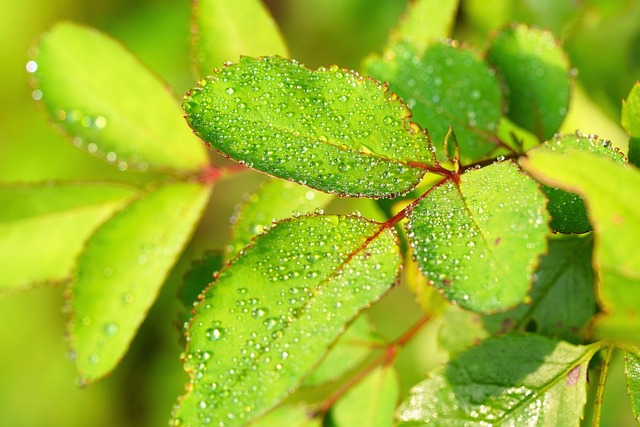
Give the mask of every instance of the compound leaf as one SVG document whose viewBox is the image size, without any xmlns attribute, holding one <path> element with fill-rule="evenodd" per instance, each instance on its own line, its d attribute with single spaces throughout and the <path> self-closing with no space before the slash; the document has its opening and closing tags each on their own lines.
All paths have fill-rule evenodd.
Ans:
<svg viewBox="0 0 640 427">
<path fill-rule="evenodd" d="M 256 192 L 252 193 L 235 214 L 232 221 L 231 235 L 225 248 L 225 259 L 230 260 L 257 235 L 269 228 L 273 222 L 303 213 L 310 213 L 325 206 L 333 199 L 332 195 L 315 191 L 288 181 L 277 179 L 265 181 Z"/>
<path fill-rule="evenodd" d="M 279 55 L 285 57 L 289 56 L 288 48 L 277 25 L 266 6 L 259 0 L 237 0 L 232 3 L 226 0 L 195 0 L 193 7 L 193 22 L 197 25 L 193 26 L 192 41 L 193 61 L 199 76 L 209 75 L 216 68 L 222 66 L 225 61 L 236 61 L 241 55 L 252 56 Z"/>
<path fill-rule="evenodd" d="M 144 170 L 150 168 L 179 171 L 197 171 L 208 163 L 206 151 L 200 142 L 191 135 L 183 120 L 179 105 L 164 83 L 159 80 L 122 46 L 112 39 L 92 29 L 66 22 L 58 24 L 40 40 L 37 53 L 27 69 L 32 71 L 39 95 L 55 126 L 73 138 L 74 144 L 118 166 L 122 170 L 133 168 Z"/>
<path fill-rule="evenodd" d="M 520 160 L 523 167 L 538 180 L 548 185 L 579 194 L 585 201 L 588 213 L 596 235 L 594 247 L 594 267 L 599 279 L 598 298 L 603 313 L 596 318 L 595 331 L 598 336 L 625 341 L 640 342 L 640 316 L 638 312 L 637 302 L 640 297 L 640 253 L 637 249 L 637 243 L 640 238 L 640 212 L 637 205 L 640 186 L 640 173 L 636 168 L 621 165 L 606 157 L 591 153 L 573 150 L 569 150 L 565 155 L 544 150 L 532 150 L 526 159 Z"/>
<path fill-rule="evenodd" d="M 371 427 L 394 427 L 394 414 L 400 394 L 400 387 L 398 375 L 395 369 L 391 364 L 377 368 L 366 376 L 363 380 L 351 388 L 336 402 L 331 411 L 332 419 L 336 427 L 348 427 L 352 426 Z"/>
<path fill-rule="evenodd" d="M 429 46 L 420 54 L 411 43 L 402 42 L 396 44 L 381 57 L 372 57 L 366 61 L 364 67 L 366 72 L 379 80 L 388 82 L 390 88 L 404 99 L 411 109 L 414 120 L 426 127 L 436 148 L 440 150 L 439 160 L 447 160 L 442 150 L 445 137 L 452 125 L 460 145 L 461 163 L 468 164 L 486 157 L 495 151 L 499 143 L 495 135 L 501 115 L 501 96 L 499 84 L 494 71 L 474 52 L 449 43 L 436 43 Z"/>
<path fill-rule="evenodd" d="M 71 343 L 81 383 L 90 383 L 109 373 L 123 356 L 159 289 L 192 233 L 208 199 L 211 188 L 197 184 L 172 184 L 159 188 L 131 203 L 101 226 L 89 240 L 78 262 L 75 278 L 69 291 L 71 314 L 69 328 Z"/>
<path fill-rule="evenodd" d="M 528 27 L 522 24 L 518 24 L 498 32 L 487 53 L 487 58 L 499 71 L 507 88 L 508 116 L 513 122 L 535 134 L 541 142 L 552 137 L 558 130 L 568 110 L 571 84 L 569 59 L 550 32 Z"/>
<path fill-rule="evenodd" d="M 85 242 L 100 224 L 106 220 L 135 194 L 136 190 L 127 186 L 102 183 L 48 182 L 33 184 L 22 184 L 0 187 L 0 236 L 0 259 L 4 259 L 0 284 L 0 292 L 27 288 L 34 285 L 49 282 L 60 282 L 70 278 L 74 264 Z"/>
<path fill-rule="evenodd" d="M 188 121 L 199 136 L 216 150 L 251 167 L 275 176 L 295 181 L 323 191 L 351 196 L 388 197 L 407 192 L 415 186 L 433 160 L 427 137 L 421 129 L 408 121 L 410 112 L 395 95 L 388 93 L 387 87 L 371 79 L 359 77 L 356 73 L 336 67 L 311 71 L 296 62 L 276 57 L 253 58 L 243 57 L 239 63 L 228 65 L 203 81 L 186 95 L 184 106 Z"/>
<path fill-rule="evenodd" d="M 628 155 L 630 164 L 631 163 L 640 168 L 640 82 L 636 82 L 627 99 L 623 102 L 621 124 L 630 136 Z"/>
<path fill-rule="evenodd" d="M 488 313 L 505 310 L 514 306 L 524 300 L 531 284 L 533 273 L 538 264 L 538 259 L 547 249 L 548 215 L 545 209 L 545 198 L 535 182 L 520 171 L 514 163 L 507 161 L 479 169 L 473 169 L 459 176 L 459 183 L 450 178 L 432 189 L 428 195 L 417 204 L 410 215 L 407 226 L 408 236 L 421 269 L 431 283 L 439 289 L 447 299 L 473 311 Z"/>
<path fill-rule="evenodd" d="M 413 388 L 409 397 L 399 408 L 398 417 L 402 426 L 442 425 L 479 427 L 487 425 L 542 426 L 579 426 L 586 401 L 586 378 L 589 360 L 598 349 L 598 345 L 576 346 L 537 335 L 516 335 L 490 339 L 451 360 L 446 366 L 431 373 L 428 379 Z"/>
<path fill-rule="evenodd" d="M 188 329 L 189 342 L 185 355 L 185 369 L 190 375 L 187 393 L 180 398 L 173 421 L 176 426 L 200 426 L 210 420 L 223 420 L 226 426 L 241 426 L 260 416 L 280 402 L 319 362 L 350 321 L 363 309 L 379 298 L 398 278 L 400 263 L 399 249 L 395 233 L 361 217 L 332 215 L 324 216 L 313 215 L 282 221 L 260 236 L 225 268 L 204 294 Z"/>
</svg>

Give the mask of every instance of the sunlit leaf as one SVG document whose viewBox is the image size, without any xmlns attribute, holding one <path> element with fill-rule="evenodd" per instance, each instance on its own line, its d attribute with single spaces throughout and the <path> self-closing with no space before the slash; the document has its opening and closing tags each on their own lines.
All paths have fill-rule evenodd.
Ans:
<svg viewBox="0 0 640 427">
<path fill-rule="evenodd" d="M 67 22 L 58 24 L 42 37 L 31 66 L 35 83 L 43 104 L 56 127 L 73 138 L 73 144 L 116 165 L 122 170 L 133 168 L 144 170 L 151 168 L 166 170 L 197 171 L 208 163 L 206 151 L 185 125 L 177 100 L 169 93 L 165 84 L 159 80 L 119 43 L 95 30 Z"/>
<path fill-rule="evenodd" d="M 416 48 L 418 52 L 422 52 L 427 46 L 437 40 L 450 37 L 454 26 L 457 11 L 459 4 L 459 0 L 417 0 L 409 3 L 407 12 L 404 14 L 396 28 L 392 31 L 389 42 L 390 47 L 397 42 L 402 41 L 410 41 Z"/>
<path fill-rule="evenodd" d="M 0 259 L 4 260 L 0 280 L 0 293 L 10 290 L 24 289 L 34 285 L 50 282 L 60 282 L 70 278 L 76 258 L 83 248 L 85 242 L 97 227 L 135 195 L 135 189 L 122 185 L 99 183 L 50 182 L 46 183 L 8 185 L 0 187 Z"/>
<path fill-rule="evenodd" d="M 398 409 L 399 426 L 445 425 L 478 427 L 488 425 L 534 426 L 538 427 L 579 426 L 586 401 L 586 378 L 589 360 L 598 349 L 598 345 L 576 346 L 535 335 L 492 338 L 458 356 L 442 368 L 431 373 L 428 379 L 413 388 L 409 397 Z"/>
<path fill-rule="evenodd" d="M 421 269 L 431 283 L 439 289 L 447 299 L 473 311 L 489 313 L 511 308 L 524 300 L 532 281 L 532 275 L 538 263 L 538 258 L 547 250 L 548 215 L 544 209 L 545 199 L 535 182 L 520 171 L 513 162 L 501 162 L 479 169 L 473 169 L 461 175 L 457 183 L 451 178 L 435 188 L 415 206 L 407 225 L 408 236 Z"/>
<path fill-rule="evenodd" d="M 640 82 L 637 82 L 629 94 L 628 98 L 623 103 L 621 124 L 630 136 L 628 156 L 629 158 L 629 162 L 639 167 L 640 167 Z"/>
<path fill-rule="evenodd" d="M 261 171 L 324 191 L 353 196 L 387 197 L 406 192 L 415 186 L 433 160 L 428 139 L 421 129 L 409 122 L 410 111 L 380 83 L 336 67 L 311 71 L 296 62 L 276 57 L 256 59 L 244 57 L 238 63 L 227 66 L 202 82 L 186 96 L 184 106 L 189 123 L 199 136 L 216 150 Z"/>
<path fill-rule="evenodd" d="M 285 180 L 273 179 L 266 182 L 243 203 L 232 219 L 233 224 L 230 237 L 225 248 L 225 259 L 231 259 L 243 248 L 250 243 L 251 239 L 271 226 L 274 221 L 305 213 L 310 213 L 322 208 L 332 200 L 334 196 L 316 191 Z"/>
<path fill-rule="evenodd" d="M 549 200 L 547 208 L 552 218 L 550 225 L 554 230 L 564 233 L 584 233 L 592 230 L 583 201 L 578 195 L 547 186 L 542 186 Z M 558 135 L 543 144 L 543 148 L 560 153 L 565 153 L 570 149 L 577 149 L 590 152 L 608 157 L 622 164 L 626 162 L 624 155 L 611 146 L 610 141 L 600 139 L 594 135 L 584 135 L 579 134 L 570 134 Z"/>
<path fill-rule="evenodd" d="M 487 58 L 498 70 L 507 88 L 508 117 L 518 125 L 532 132 L 542 141 L 549 139 L 557 132 L 568 110 L 571 82 L 569 60 L 551 33 L 519 24 L 498 32 L 487 53 Z"/>
<path fill-rule="evenodd" d="M 281 222 L 261 236 L 227 267 L 221 271 L 217 280 L 208 288 L 201 303 L 197 306 L 188 333 L 189 341 L 185 357 L 185 369 L 190 375 L 187 393 L 180 399 L 174 415 L 174 424 L 180 426 L 200 426 L 210 420 L 224 420 L 226 426 L 241 426 L 258 417 L 280 402 L 320 361 L 330 346 L 344 330 L 345 326 L 363 309 L 379 298 L 397 280 L 400 264 L 399 250 L 394 232 L 360 217 L 332 216 L 305 216 Z"/>
<path fill-rule="evenodd" d="M 211 74 L 215 68 L 220 67 L 227 61 L 237 61 L 241 55 L 250 56 L 256 56 L 279 55 L 285 57 L 289 56 L 288 49 L 276 23 L 263 2 L 259 0 L 235 0 L 231 3 L 227 0 L 194 0 L 193 19 L 194 24 L 192 38 L 193 60 L 196 70 L 201 77 Z"/>
<path fill-rule="evenodd" d="M 254 421 L 247 423 L 247 426 L 254 427 L 274 427 L 278 426 L 287 427 L 322 427 L 322 418 L 317 416 L 313 417 L 310 409 L 304 405 L 287 404 L 277 408 L 265 416 Z"/>
<path fill-rule="evenodd" d="M 631 404 L 634 416 L 638 420 L 640 416 L 640 356 L 632 352 L 625 352 L 625 372 L 627 379 L 627 386 L 629 395 L 631 400 Z"/>
<path fill-rule="evenodd" d="M 336 403 L 330 411 L 335 427 L 349 427 L 353 426 L 368 427 L 394 427 L 394 414 L 400 394 L 398 374 L 392 364 L 377 368 L 370 373 L 360 382 L 351 388 Z"/>
<path fill-rule="evenodd" d="M 447 160 L 442 150 L 445 137 L 451 125 L 460 144 L 461 163 L 468 164 L 485 157 L 496 150 L 500 143 L 495 136 L 501 113 L 501 95 L 498 80 L 493 70 L 473 51 L 442 42 L 430 45 L 422 54 L 418 53 L 414 45 L 404 42 L 395 45 L 381 57 L 372 57 L 367 60 L 364 67 L 366 72 L 379 80 L 388 82 L 390 89 L 397 93 L 410 106 L 414 120 L 428 129 L 433 143 L 439 151 L 438 156 L 440 160 Z"/>
<path fill-rule="evenodd" d="M 640 314 L 637 303 L 640 298 L 640 253 L 637 249 L 637 243 L 640 239 L 640 211 L 637 206 L 640 195 L 640 172 L 635 168 L 618 164 L 608 158 L 591 153 L 571 150 L 564 155 L 543 150 L 532 150 L 527 158 L 521 161 L 523 167 L 537 179 L 548 185 L 579 194 L 585 201 L 590 220 L 595 231 L 594 256 L 594 267 L 599 279 L 597 295 L 603 313 L 598 316 L 595 328 L 597 336 L 640 343 Z"/>
<path fill-rule="evenodd" d="M 79 259 L 74 281 L 70 289 L 71 320 L 69 324 L 70 339 L 81 383 L 90 383 L 109 373 L 124 355 L 132 339 L 175 261 L 190 237 L 208 199 L 211 188 L 196 184 L 172 184 L 157 189 L 131 203 L 99 228 L 89 240 L 85 249 Z"/>
</svg>

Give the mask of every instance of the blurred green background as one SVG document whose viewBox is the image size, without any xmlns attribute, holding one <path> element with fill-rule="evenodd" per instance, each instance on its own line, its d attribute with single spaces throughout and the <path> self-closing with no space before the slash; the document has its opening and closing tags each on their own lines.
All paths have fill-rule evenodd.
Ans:
<svg viewBox="0 0 640 427">
<path fill-rule="evenodd" d="M 0 425 L 9 427 L 140 426 L 165 426 L 176 397 L 182 392 L 186 378 L 180 365 L 179 308 L 176 298 L 182 276 L 192 257 L 223 244 L 233 208 L 260 178 L 251 172 L 216 187 L 212 205 L 192 244 L 167 283 L 121 366 L 108 378 L 85 390 L 77 387 L 64 336 L 63 287 L 44 288 L 0 297 Z M 181 95 L 196 82 L 188 62 L 189 0 L 50 0 L 25 0 L 21 2 L 0 0 L 0 80 L 3 92 L 0 102 L 0 182 L 64 179 L 99 179 L 141 181 L 135 173 L 121 173 L 117 168 L 93 158 L 50 131 L 45 117 L 33 102 L 25 68 L 31 46 L 57 20 L 72 20 L 93 26 L 121 40 Z M 527 22 L 552 30 L 565 47 L 578 73 L 575 96 L 564 130 L 597 133 L 624 147 L 627 139 L 618 125 L 621 101 L 640 77 L 640 0 L 466 0 L 458 17 L 456 36 L 483 49 L 491 32 L 511 21 Z M 358 69 L 361 59 L 370 52 L 380 52 L 389 31 L 407 5 L 407 0 L 271 0 L 267 2 L 290 45 L 293 56 L 310 67 L 332 64 Z M 445 356 L 434 348 L 437 323 L 426 329 L 399 361 L 405 386 L 422 378 L 423 372 L 441 362 Z M 392 335 L 418 317 L 418 310 L 402 287 L 372 311 L 383 334 Z M 636 425 L 631 417 L 620 362 L 616 361 L 605 401 L 603 426 Z M 380 319 L 386 308 L 395 314 L 393 319 Z"/>
</svg>

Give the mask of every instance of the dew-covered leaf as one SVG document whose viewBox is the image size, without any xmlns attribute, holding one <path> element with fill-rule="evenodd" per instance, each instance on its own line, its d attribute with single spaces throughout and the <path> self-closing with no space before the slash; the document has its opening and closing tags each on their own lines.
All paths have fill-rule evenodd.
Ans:
<svg viewBox="0 0 640 427">
<path fill-rule="evenodd" d="M 184 306 L 191 310 L 197 298 L 214 279 L 214 273 L 218 272 L 224 265 L 222 251 L 213 250 L 205 252 L 199 259 L 192 262 L 191 267 L 186 273 L 184 277 L 184 282 L 180 294 L 180 298 Z"/>
<path fill-rule="evenodd" d="M 212 188 L 196 184 L 171 184 L 157 189 L 134 201 L 101 226 L 88 241 L 85 250 L 79 258 L 74 280 L 69 291 L 71 315 L 69 326 L 71 344 L 81 383 L 90 383 L 109 373 L 124 355 L 132 339 L 170 270 L 190 237 L 201 215 Z"/>
<path fill-rule="evenodd" d="M 208 163 L 206 151 L 185 125 L 177 100 L 160 80 L 119 43 L 95 30 L 71 23 L 66 22 L 58 24 L 42 37 L 35 56 L 28 66 L 28 70 L 32 71 L 38 97 L 49 114 L 55 127 L 73 138 L 73 144 L 116 165 L 122 170 L 129 168 L 144 170 L 151 168 L 166 170 L 197 171 Z"/>
<path fill-rule="evenodd" d="M 586 401 L 586 378 L 589 360 L 598 349 L 598 345 L 578 346 L 536 335 L 518 335 L 490 339 L 451 360 L 447 365 L 431 373 L 428 379 L 413 388 L 409 397 L 398 410 L 399 426 L 441 425 L 478 427 L 488 425 L 528 426 L 534 427 L 579 426 Z"/>
<path fill-rule="evenodd" d="M 569 59 L 550 32 L 528 27 L 522 24 L 518 24 L 498 32 L 487 53 L 487 59 L 497 68 L 506 86 L 508 110 L 508 117 L 518 125 L 534 133 L 541 142 L 551 138 L 558 130 L 568 110 L 571 84 Z"/>
<path fill-rule="evenodd" d="M 624 359 L 625 357 L 625 372 L 627 379 L 627 387 L 629 396 L 630 396 L 633 413 L 636 420 L 640 419 L 640 357 L 638 357 L 637 352 L 625 352 Z"/>
<path fill-rule="evenodd" d="M 242 57 L 240 62 L 225 67 L 203 81 L 185 97 L 184 107 L 189 123 L 200 137 L 216 150 L 255 169 L 327 192 L 353 196 L 388 197 L 409 191 L 422 177 L 428 165 L 433 163 L 428 138 L 418 126 L 409 122 L 410 113 L 406 106 L 383 85 L 369 78 L 362 78 L 353 72 L 335 67 L 311 71 L 294 61 L 273 57 L 257 59 Z"/>
<path fill-rule="evenodd" d="M 371 325 L 367 316 L 361 315 L 348 326 L 346 330 L 335 343 L 324 359 L 320 364 L 306 380 L 304 385 L 314 385 L 338 379 L 350 370 L 358 367 L 369 356 L 376 346 L 381 347 L 383 341 L 373 333 Z"/>
<path fill-rule="evenodd" d="M 279 426 L 286 427 L 322 427 L 322 418 L 318 416 L 313 416 L 311 409 L 302 404 L 286 404 L 277 408 L 263 417 L 251 422 L 247 423 L 247 426 L 254 427 L 275 427 Z"/>
<path fill-rule="evenodd" d="M 640 82 L 637 82 L 634 86 L 629 94 L 627 99 L 623 102 L 621 124 L 630 136 L 628 154 L 629 162 L 640 168 Z"/>
<path fill-rule="evenodd" d="M 606 157 L 582 151 L 570 150 L 565 155 L 544 150 L 532 150 L 526 159 L 520 160 L 523 167 L 537 179 L 549 186 L 577 193 L 584 199 L 595 236 L 593 264 L 599 280 L 597 294 L 602 312 L 596 319 L 595 332 L 597 336 L 624 341 L 640 342 L 640 319 L 637 302 L 640 298 L 640 253 L 637 249 L 637 243 L 640 239 L 640 211 L 637 206 L 640 195 L 640 172 L 634 167 L 621 165 Z"/>
<path fill-rule="evenodd" d="M 395 233 L 361 217 L 349 216 L 317 216 L 311 215 L 283 221 L 255 239 L 253 244 L 221 271 L 216 282 L 210 286 L 196 309 L 188 331 L 189 342 L 185 355 L 185 369 L 190 375 L 187 393 L 181 397 L 174 415 L 174 424 L 180 426 L 200 426 L 208 420 L 223 420 L 225 426 L 240 426 L 260 416 L 285 398 L 320 361 L 330 346 L 344 330 L 345 326 L 362 310 L 380 297 L 397 280 L 400 264 L 400 255 Z"/>
<path fill-rule="evenodd" d="M 501 113 L 501 95 L 498 80 L 493 70 L 473 51 L 443 42 L 430 45 L 422 53 L 418 53 L 413 45 L 405 42 L 401 42 L 396 44 L 381 57 L 371 57 L 365 63 L 364 67 L 366 72 L 378 80 L 388 82 L 390 89 L 397 93 L 411 108 L 413 119 L 428 129 L 433 144 L 440 151 L 438 155 L 440 160 L 447 160 L 442 151 L 445 136 L 452 125 L 460 144 L 461 163 L 467 164 L 486 157 L 497 149 L 500 143 L 495 136 Z"/>
<path fill-rule="evenodd" d="M 334 197 L 288 181 L 277 179 L 265 181 L 256 192 L 252 193 L 235 214 L 232 221 L 231 235 L 225 248 L 225 260 L 231 259 L 257 235 L 263 232 L 271 226 L 273 222 L 303 213 L 311 213 L 326 206 Z"/>
<path fill-rule="evenodd" d="M 394 414 L 400 394 L 400 387 L 398 375 L 392 364 L 376 368 L 361 381 L 347 391 L 332 407 L 331 414 L 335 427 L 350 427 L 354 426 L 365 427 L 394 427 Z"/>
<path fill-rule="evenodd" d="M 99 183 L 49 182 L 47 183 L 6 185 L 0 186 L 0 257 L 3 261 L 2 274 L 0 278 L 0 293 L 12 290 L 24 289 L 39 284 L 64 281 L 70 278 L 74 264 L 86 241 L 99 225 L 106 220 L 135 194 L 136 189 L 122 185 Z"/>
<path fill-rule="evenodd" d="M 549 201 L 547 208 L 552 218 L 550 225 L 554 230 L 563 233 L 584 233 L 592 230 L 583 201 L 579 195 L 547 186 L 542 186 Z M 568 134 L 558 135 L 541 145 L 546 149 L 560 153 L 565 153 L 571 149 L 577 149 L 608 157 L 622 164 L 626 162 L 624 155 L 611 146 L 610 141 L 600 139 L 594 135 L 585 135 L 579 133 L 575 134 Z"/>
<path fill-rule="evenodd" d="M 193 7 L 192 48 L 194 56 L 193 60 L 196 70 L 201 77 L 212 73 L 215 68 L 220 67 L 227 61 L 237 61 L 241 55 L 254 56 L 279 55 L 285 57 L 289 56 L 288 48 L 278 27 L 266 6 L 259 0 L 235 0 L 231 3 L 227 0 L 196 0 Z"/>
<path fill-rule="evenodd" d="M 545 199 L 534 180 L 522 173 L 514 163 L 508 161 L 490 165 L 481 169 L 472 169 L 459 176 L 459 183 L 450 178 L 431 190 L 430 194 L 417 204 L 410 215 L 407 226 L 408 236 L 421 269 L 431 283 L 439 289 L 447 299 L 473 311 L 489 313 L 509 309 L 524 300 L 531 284 L 533 273 L 538 264 L 538 259 L 547 249 L 548 215 L 544 209 Z"/>
<path fill-rule="evenodd" d="M 398 42 L 405 41 L 411 42 L 418 52 L 422 52 L 427 46 L 437 40 L 450 37 L 452 32 L 459 4 L 459 0 L 417 0 L 409 3 L 406 13 L 402 16 L 398 25 L 392 31 L 389 42 L 389 47 Z"/>
</svg>

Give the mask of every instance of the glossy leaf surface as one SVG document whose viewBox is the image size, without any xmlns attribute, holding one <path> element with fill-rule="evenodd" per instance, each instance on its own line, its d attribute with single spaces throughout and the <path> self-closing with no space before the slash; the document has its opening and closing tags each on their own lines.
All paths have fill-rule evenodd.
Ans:
<svg viewBox="0 0 640 427">
<path fill-rule="evenodd" d="M 429 281 L 440 290 L 447 299 L 473 311 L 488 313 L 508 309 L 523 301 L 530 287 L 533 273 L 538 263 L 538 259 L 547 249 L 548 215 L 544 209 L 545 203 L 544 197 L 534 181 L 519 171 L 518 167 L 512 162 L 502 162 L 480 169 L 473 169 L 461 175 L 458 183 L 448 180 L 433 189 L 429 195 L 418 203 L 411 214 L 407 226 L 408 236 L 421 269 Z"/>
<path fill-rule="evenodd" d="M 640 167 L 640 82 L 637 82 L 633 88 L 625 101 L 623 101 L 621 124 L 630 136 L 628 156 L 630 162 L 636 166 Z"/>
<path fill-rule="evenodd" d="M 23 289 L 39 284 L 64 281 L 70 278 L 76 258 L 82 250 L 85 242 L 100 224 L 106 220 L 135 194 L 136 189 L 121 185 L 97 183 L 53 182 L 49 183 L 27 184 L 0 187 L 0 257 L 4 260 L 0 280 L 0 293 L 5 291 Z"/>
<path fill-rule="evenodd" d="M 166 170 L 196 171 L 208 163 L 206 151 L 185 125 L 177 100 L 167 89 L 165 84 L 159 80 L 119 43 L 95 30 L 71 23 L 59 23 L 41 39 L 34 61 L 37 65 L 33 74 L 34 82 L 41 94 L 42 102 L 56 127 L 74 139 L 73 144 L 116 165 L 122 170 L 133 168 L 144 170 L 151 168 Z"/>
<path fill-rule="evenodd" d="M 393 366 L 388 365 L 377 368 L 370 373 L 360 382 L 354 386 L 338 400 L 331 410 L 332 419 L 336 427 L 348 427 L 352 426 L 369 427 L 394 427 L 394 414 L 400 394 L 398 374 Z"/>
<path fill-rule="evenodd" d="M 598 349 L 597 345 L 589 346 L 576 346 L 535 335 L 523 335 L 489 339 L 452 360 L 444 367 L 431 373 L 428 379 L 413 388 L 409 397 L 398 410 L 399 426 L 447 425 L 458 426 L 510 425 L 538 427 L 579 426 L 586 401 L 586 377 L 589 360 Z"/>
<path fill-rule="evenodd" d="M 535 134 L 541 142 L 552 137 L 558 130 L 568 110 L 571 82 L 568 58 L 551 33 L 519 24 L 499 32 L 487 52 L 487 58 L 499 71 L 507 88 L 508 116 L 515 123 Z"/>
<path fill-rule="evenodd" d="M 379 224 L 358 217 L 332 216 L 306 216 L 281 222 L 259 237 L 224 269 L 206 292 L 202 301 L 197 307 L 188 332 L 189 342 L 185 357 L 185 369 L 191 377 L 186 394 L 179 400 L 173 424 L 180 426 L 198 426 L 216 419 L 222 426 L 241 426 L 258 417 L 280 402 L 320 361 L 330 346 L 344 330 L 346 324 L 362 310 L 380 297 L 397 279 L 400 265 L 399 250 L 394 232 L 387 230 L 381 231 Z"/>
<path fill-rule="evenodd" d="M 637 202 L 640 194 L 640 173 L 636 168 L 620 165 L 608 158 L 580 151 L 569 151 L 566 155 L 540 150 L 533 150 L 527 159 L 521 161 L 526 170 L 545 184 L 580 194 L 586 202 L 588 213 L 596 235 L 594 249 L 594 267 L 599 278 L 598 297 L 603 314 L 598 316 L 594 330 L 598 336 L 625 341 L 640 342 L 640 325 L 637 302 L 640 298 L 640 253 L 637 249 L 637 243 L 640 238 L 640 213 Z"/>
<path fill-rule="evenodd" d="M 250 56 L 256 56 L 279 55 L 285 57 L 289 56 L 288 49 L 276 23 L 263 2 L 259 0 L 235 0 L 231 2 L 224 0 L 198 0 L 194 2 L 193 15 L 193 22 L 197 25 L 193 27 L 192 41 L 194 54 L 194 63 L 200 76 L 210 75 L 216 67 L 221 67 L 225 61 L 237 61 L 241 55 Z"/>
<path fill-rule="evenodd" d="M 271 179 L 262 184 L 259 189 L 250 195 L 235 214 L 232 221 L 231 235 L 225 248 L 225 259 L 231 259 L 250 242 L 252 238 L 268 229 L 275 221 L 306 213 L 311 213 L 326 206 L 334 197 L 285 180 Z"/>
<path fill-rule="evenodd" d="M 498 143 L 495 137 L 501 113 L 501 95 L 498 81 L 493 70 L 473 51 L 444 43 L 434 43 L 420 54 L 411 43 L 402 42 L 395 45 L 381 57 L 372 57 L 365 62 L 365 71 L 374 77 L 389 84 L 390 89 L 397 93 L 410 106 L 414 119 L 428 130 L 434 145 L 439 151 L 438 156 L 439 160 L 447 160 L 442 150 L 445 137 L 451 125 L 460 144 L 462 164 L 468 164 L 485 157 L 496 149 Z"/>
<path fill-rule="evenodd" d="M 409 41 L 415 46 L 417 51 L 421 52 L 430 44 L 434 43 L 436 40 L 450 37 L 454 26 L 459 0 L 418 0 L 409 3 L 407 12 L 404 14 L 396 28 L 392 31 L 389 42 L 389 47 L 392 47 L 396 42 Z"/>
<path fill-rule="evenodd" d="M 625 352 L 624 356 L 625 360 L 625 372 L 627 379 L 627 387 L 629 396 L 631 400 L 631 404 L 634 416 L 637 421 L 640 417 L 640 358 L 635 352 Z"/>
<path fill-rule="evenodd" d="M 549 200 L 547 208 L 552 218 L 550 225 L 554 230 L 564 233 L 584 233 L 592 230 L 583 201 L 579 195 L 543 185 L 543 189 Z M 543 144 L 543 148 L 560 153 L 565 153 L 570 149 L 576 149 L 589 152 L 608 157 L 622 164 L 626 162 L 624 155 L 612 147 L 610 141 L 600 139 L 593 135 L 584 135 L 579 134 L 570 134 L 558 135 Z"/>
<path fill-rule="evenodd" d="M 189 123 L 199 136 L 216 150 L 261 171 L 324 191 L 351 196 L 389 197 L 412 189 L 424 174 L 426 165 L 433 163 L 428 139 L 419 127 L 409 124 L 409 110 L 380 83 L 336 67 L 311 71 L 296 62 L 276 57 L 256 59 L 243 57 L 239 63 L 230 65 L 204 80 L 185 97 L 184 107 Z"/>
<path fill-rule="evenodd" d="M 71 320 L 69 326 L 70 338 L 81 383 L 90 383 L 102 377 L 111 371 L 123 356 L 165 279 L 191 235 L 208 199 L 211 188 L 195 184 L 175 184 L 162 187 L 131 203 L 99 228 L 87 243 L 86 248 L 79 259 L 74 281 L 70 289 Z"/>
</svg>

